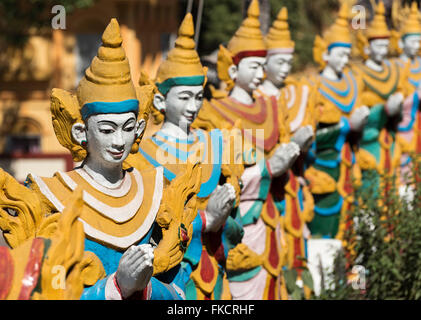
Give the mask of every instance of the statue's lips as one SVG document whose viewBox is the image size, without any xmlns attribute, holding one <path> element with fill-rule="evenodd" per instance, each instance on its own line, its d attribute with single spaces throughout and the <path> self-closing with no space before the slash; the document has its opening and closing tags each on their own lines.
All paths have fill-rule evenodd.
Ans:
<svg viewBox="0 0 421 320">
<path fill-rule="evenodd" d="M 261 80 L 254 80 L 256 81 L 252 81 L 251 83 L 253 86 L 257 88 L 262 82 Z"/>
<path fill-rule="evenodd" d="M 280 73 L 279 76 L 280 79 L 285 79 L 287 76 L 288 75 L 284 73 Z"/>
<path fill-rule="evenodd" d="M 108 150 L 108 151 L 112 156 L 117 157 L 122 157 L 124 153 L 124 151 L 119 152 L 115 152 L 111 151 Z"/>
</svg>

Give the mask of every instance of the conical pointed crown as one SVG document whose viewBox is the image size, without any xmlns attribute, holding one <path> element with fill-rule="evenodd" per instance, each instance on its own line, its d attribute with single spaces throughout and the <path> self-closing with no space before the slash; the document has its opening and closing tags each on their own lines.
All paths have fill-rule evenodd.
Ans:
<svg viewBox="0 0 421 320">
<path fill-rule="evenodd" d="M 328 48 L 329 49 L 336 46 L 342 46 L 351 47 L 352 42 L 348 19 L 349 19 L 349 8 L 347 3 L 344 1 L 339 10 L 338 16 L 334 23 L 325 33 L 323 37 L 325 41 Z"/>
<path fill-rule="evenodd" d="M 166 94 L 172 86 L 179 85 L 203 85 L 205 78 L 205 72 L 200 60 L 199 56 L 195 49 L 195 43 L 193 39 L 194 35 L 194 29 L 193 18 L 191 14 L 187 13 L 180 26 L 178 32 L 178 37 L 175 43 L 175 47 L 168 53 L 168 57 L 160 66 L 157 73 L 156 83 L 160 92 Z"/>
<path fill-rule="evenodd" d="M 366 32 L 366 36 L 368 40 L 382 38 L 389 38 L 391 34 L 390 33 L 387 26 L 385 16 L 385 9 L 383 1 L 379 1 L 375 11 L 375 15 L 368 28 Z"/>
<path fill-rule="evenodd" d="M 268 52 L 268 54 L 282 50 L 288 52 L 293 52 L 294 48 L 294 43 L 291 39 L 288 22 L 288 12 L 286 7 L 283 7 L 278 14 L 276 19 L 273 23 L 268 33 L 265 38 L 265 41 Z"/>
<path fill-rule="evenodd" d="M 121 45 L 122 41 L 119 24 L 115 18 L 112 18 L 105 30 L 102 37 L 102 44 L 92 62 L 89 68 L 85 71 L 85 75 L 80 82 L 77 89 L 77 95 L 83 118 L 86 119 L 89 115 L 101 113 L 120 113 L 138 110 L 138 102 L 135 89 L 131 79 L 129 62 Z M 120 103 L 120 102 L 129 101 L 126 103 Z"/>
<path fill-rule="evenodd" d="M 419 19 L 419 15 L 418 6 L 416 2 L 414 1 L 411 6 L 410 12 L 407 18 L 403 24 L 402 29 L 400 30 L 403 37 L 407 35 L 416 34 L 421 34 L 421 25 Z"/>
<path fill-rule="evenodd" d="M 266 47 L 260 27 L 259 17 L 260 13 L 258 0 L 252 0 L 249 6 L 246 19 L 244 20 L 239 28 L 229 42 L 227 48 L 233 56 L 233 60 L 235 64 L 238 64 L 241 59 L 248 56 L 266 56 Z"/>
</svg>

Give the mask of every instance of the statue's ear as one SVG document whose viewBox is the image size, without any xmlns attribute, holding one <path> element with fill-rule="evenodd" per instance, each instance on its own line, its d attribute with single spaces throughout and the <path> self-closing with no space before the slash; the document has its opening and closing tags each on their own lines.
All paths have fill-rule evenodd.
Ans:
<svg viewBox="0 0 421 320">
<path fill-rule="evenodd" d="M 403 49 L 404 45 L 402 38 L 401 37 L 398 41 L 398 47 L 401 49 Z"/>
<path fill-rule="evenodd" d="M 146 127 L 146 121 L 144 119 L 140 119 L 138 122 L 136 133 L 136 136 L 139 137 L 142 135 Z"/>
<path fill-rule="evenodd" d="M 370 55 L 371 51 L 371 50 L 369 45 L 365 45 L 367 46 L 364 46 L 363 51 L 364 49 L 364 53 L 368 56 Z"/>
<path fill-rule="evenodd" d="M 153 102 L 153 106 L 158 110 L 163 113 L 165 113 L 166 109 L 165 97 L 160 93 L 158 92 L 154 94 Z"/>
<path fill-rule="evenodd" d="M 323 61 L 327 62 L 329 59 L 329 53 L 326 49 L 322 54 L 322 57 Z"/>
<path fill-rule="evenodd" d="M 73 139 L 79 144 L 81 145 L 82 143 L 82 141 L 87 141 L 86 127 L 85 124 L 78 122 L 72 126 L 71 131 Z"/>
<path fill-rule="evenodd" d="M 228 69 L 228 73 L 231 79 L 231 80 L 235 81 L 237 77 L 238 71 L 238 67 L 236 65 L 232 64 L 233 65 L 230 65 Z"/>
</svg>

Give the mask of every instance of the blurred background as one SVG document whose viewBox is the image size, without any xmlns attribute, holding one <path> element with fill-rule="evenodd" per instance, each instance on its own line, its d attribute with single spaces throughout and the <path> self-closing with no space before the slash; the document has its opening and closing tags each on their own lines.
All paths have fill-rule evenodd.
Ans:
<svg viewBox="0 0 421 320">
<path fill-rule="evenodd" d="M 250 0 L 0 0 L 0 167 L 12 174 L 18 181 L 23 181 L 29 172 L 44 176 L 50 176 L 58 170 L 67 171 L 72 169 L 74 165 L 68 151 L 58 143 L 53 130 L 50 113 L 50 91 L 55 87 L 73 91 L 96 53 L 101 41 L 101 35 L 111 18 L 116 17 L 120 24 L 124 47 L 130 63 L 133 81 L 136 85 L 141 68 L 153 78 L 160 63 L 174 43 L 178 26 L 186 12 L 191 12 L 195 18 L 197 49 L 204 64 L 210 68 L 208 76 L 211 83 L 218 85 L 215 68 L 218 45 L 227 43 L 239 26 L 246 13 Z M 320 33 L 333 22 L 341 2 L 346 1 L 352 4 L 360 4 L 367 8 L 367 20 L 371 18 L 376 0 L 259 0 L 261 11 L 261 30 L 266 33 L 279 10 L 284 6 L 288 8 L 290 29 L 296 45 L 293 73 L 318 72 L 311 55 L 315 35 Z M 52 11 L 54 5 L 62 5 L 66 10 L 65 29 L 53 29 L 51 22 L 55 15 Z M 385 0 L 388 22 L 391 23 L 392 6 L 409 4 L 411 0 Z"/>
</svg>

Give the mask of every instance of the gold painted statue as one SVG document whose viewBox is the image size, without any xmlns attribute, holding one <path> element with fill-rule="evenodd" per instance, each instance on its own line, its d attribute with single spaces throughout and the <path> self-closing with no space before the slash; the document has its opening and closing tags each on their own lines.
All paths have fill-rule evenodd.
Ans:
<svg viewBox="0 0 421 320">
<path fill-rule="evenodd" d="M 80 83 L 76 95 L 60 89 L 52 89 L 51 108 L 54 129 L 59 142 L 71 152 L 75 161 L 83 161 L 80 166 L 69 172 L 57 172 L 50 178 L 29 175 L 25 183 L 29 190 L 18 191 L 19 199 L 24 205 L 27 200 L 38 198 L 18 217 L 22 222 L 18 229 L 10 218 L 2 222 L 1 227 L 10 243 L 16 244 L 24 239 L 40 235 L 39 222 L 33 223 L 29 220 L 33 211 L 48 217 L 54 217 L 69 210 L 68 201 L 79 188 L 83 190 L 78 219 L 84 230 L 84 250 L 91 252 L 102 265 L 104 272 L 104 277 L 85 286 L 80 299 L 185 299 L 183 275 L 180 271 L 180 263 L 193 234 L 192 223 L 197 213 L 196 195 L 200 186 L 201 168 L 195 164 L 187 166 L 185 172 L 168 184 L 164 181 L 163 168 L 139 169 L 133 168 L 124 163 L 130 152 L 136 153 L 142 138 L 153 95 L 153 86 L 145 86 L 137 90 L 132 83 L 128 61 L 123 48 L 117 19 L 112 19 L 102 37 L 102 44 Z M 6 185 L 2 191 L 6 196 L 6 201 L 1 199 L 0 207 L 10 207 L 11 190 Z M 7 209 L 6 213 L 13 215 L 15 211 Z M 12 235 L 18 230 L 23 234 L 18 236 Z M 30 199 L 24 198 L 30 190 Z M 35 231 L 24 231 L 35 227 Z"/>
<path fill-rule="evenodd" d="M 239 118 L 241 122 L 237 123 L 242 132 L 243 140 L 243 159 L 245 168 L 241 178 L 243 183 L 238 210 L 244 230 L 243 241 L 228 253 L 227 266 L 230 289 L 233 299 L 286 299 L 287 295 L 282 270 L 286 260 L 287 245 L 284 233 L 283 221 L 273 199 L 275 189 L 282 184 L 282 178 L 287 177 L 286 173 L 300 153 L 300 147 L 294 142 L 290 142 L 289 131 L 286 120 L 286 114 L 276 97 L 256 96 L 254 92 L 263 80 L 267 49 L 260 29 L 259 16 L 259 5 L 257 0 L 253 0 L 248 9 L 247 16 L 226 47 L 220 46 L 217 66 L 219 78 L 227 84 L 227 91 L 214 91 L 211 101 L 205 101 L 193 126 L 207 129 L 233 126 Z"/>
<path fill-rule="evenodd" d="M 350 10 L 346 3 L 341 6 L 336 22 L 322 36 L 316 36 L 313 49 L 314 60 L 319 64 L 320 72 L 312 81 L 314 87 L 317 91 L 314 102 L 317 113 L 317 125 L 315 142 L 310 151 L 307 160 L 308 168 L 305 175 L 310 182 L 310 188 L 315 200 L 315 217 L 309 225 L 312 236 L 334 239 L 341 239 L 343 234 L 346 215 L 354 200 L 354 182 L 359 184 L 361 177 L 360 169 L 355 157 L 358 146 L 358 137 L 365 124 L 369 111 L 362 103 L 362 78 L 347 67 L 352 47 L 352 40 L 348 22 Z"/>
<path fill-rule="evenodd" d="M 344 231 L 352 231 L 352 220 L 349 216 L 349 211 L 354 203 L 354 187 L 360 183 L 361 173 L 355 155 L 358 150 L 358 138 L 365 124 L 369 111 L 361 102 L 362 84 L 362 79 L 354 74 L 347 66 L 352 51 L 352 41 L 349 22 L 350 9 L 347 4 L 343 3 L 334 22 L 323 35 L 317 35 L 314 42 L 313 53 L 314 60 L 319 66 L 319 74 L 309 80 L 315 92 L 313 96 L 313 116 L 316 123 L 315 140 L 307 155 L 305 177 L 309 183 L 310 190 L 314 198 L 314 217 L 308 225 L 311 234 L 307 243 L 310 271 L 313 277 L 315 294 L 319 294 L 322 280 L 318 268 L 320 261 L 325 268 L 330 268 L 336 250 L 344 249 L 347 262 L 351 262 L 351 253 L 352 245 L 343 241 Z"/>
<path fill-rule="evenodd" d="M 392 30 L 394 41 L 390 41 L 399 55 L 396 60 L 402 72 L 408 71 L 408 76 L 406 79 L 406 85 L 410 96 L 404 101 L 402 109 L 402 119 L 398 125 L 397 140 L 401 147 L 402 151 L 402 155 L 400 163 L 400 175 L 402 184 L 400 188 L 401 194 L 407 191 L 409 177 L 412 165 L 416 165 L 419 160 L 417 157 L 421 152 L 421 115 L 419 105 L 419 100 L 421 96 L 421 58 L 419 55 L 421 36 L 421 32 L 420 13 L 416 2 L 413 2 L 410 8 L 406 8 L 402 11 L 400 19 L 393 19 L 399 21 L 396 26 L 398 30 Z"/>
<path fill-rule="evenodd" d="M 397 125 L 400 119 L 402 111 L 402 104 L 408 93 L 408 85 L 406 84 L 407 68 L 400 68 L 398 62 L 387 58 L 391 34 L 386 24 L 384 3 L 380 1 L 377 6 L 375 16 L 366 31 L 357 33 L 359 51 L 364 60 L 363 63 L 356 63 L 352 65 L 353 71 L 363 78 L 364 87 L 361 98 L 363 103 L 370 108 L 370 114 L 362 136 L 359 152 L 357 156 L 362 172 L 362 188 L 368 190 L 373 186 L 379 186 L 381 181 L 380 176 L 390 178 L 394 175 L 399 175 L 399 170 L 401 158 L 401 147 L 397 140 Z M 384 185 L 386 194 L 391 186 L 388 182 Z"/>
<path fill-rule="evenodd" d="M 265 69 L 266 78 L 255 93 L 266 97 L 275 96 L 278 100 L 280 112 L 287 114 L 286 121 L 292 141 L 296 141 L 300 148 L 300 155 L 285 177 L 278 182 L 277 190 L 274 196 L 274 202 L 282 217 L 285 229 L 286 241 L 288 245 L 286 265 L 289 269 L 296 269 L 298 276 L 301 276 L 302 268 L 306 264 L 303 258 L 307 255 L 306 251 L 305 238 L 309 234 L 306 224 L 313 219 L 314 200 L 304 179 L 304 161 L 306 157 L 306 153 L 313 140 L 313 134 L 315 127 L 314 104 L 314 90 L 305 79 L 294 79 L 289 73 L 291 69 L 295 43 L 291 40 L 288 22 L 288 13 L 286 7 L 282 7 L 277 17 L 265 38 L 267 53 Z"/>
<path fill-rule="evenodd" d="M 215 129 L 210 131 L 189 128 L 195 119 L 203 103 L 203 92 L 206 81 L 206 69 L 202 67 L 199 57 L 195 49 L 193 20 L 191 14 L 187 14 L 180 26 L 174 48 L 169 52 L 168 57 L 160 66 L 157 74 L 153 113 L 156 124 L 163 122 L 161 128 L 149 138 L 142 141 L 138 153 L 129 157 L 127 161 L 136 168 L 154 167 L 164 167 L 164 176 L 169 182 L 184 173 L 188 164 L 200 161 L 202 176 L 200 190 L 197 196 L 199 213 L 193 223 L 193 236 L 182 262 L 182 267 L 189 279 L 186 284 L 186 298 L 192 300 L 215 299 L 231 299 L 225 268 L 227 253 L 241 240 L 243 229 L 236 219 L 234 207 L 238 205 L 240 190 L 239 180 L 243 167 L 240 154 L 238 154 L 239 161 L 235 161 L 235 149 L 230 140 L 229 131 Z"/>
</svg>

